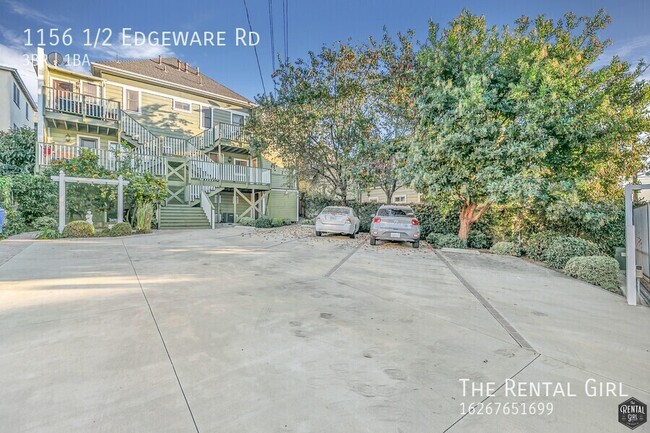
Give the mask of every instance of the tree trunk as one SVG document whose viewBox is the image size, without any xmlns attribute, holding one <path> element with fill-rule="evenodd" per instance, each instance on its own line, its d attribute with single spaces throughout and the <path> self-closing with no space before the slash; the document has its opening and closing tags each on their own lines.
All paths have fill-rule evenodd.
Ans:
<svg viewBox="0 0 650 433">
<path fill-rule="evenodd" d="M 491 203 L 487 201 L 480 205 L 480 206 L 466 199 L 461 207 L 459 218 L 460 226 L 458 235 L 462 240 L 467 240 L 472 224 L 478 220 L 490 207 Z"/>
<path fill-rule="evenodd" d="M 458 234 L 460 239 L 467 240 L 471 227 L 474 221 L 474 211 L 476 207 L 476 204 L 470 203 L 465 203 L 461 208 L 459 218 L 460 222 L 460 226 Z"/>
<path fill-rule="evenodd" d="M 389 189 L 385 191 L 385 192 L 387 199 L 387 204 L 391 204 L 392 202 L 392 197 L 394 193 L 395 192 L 391 189 Z"/>
</svg>

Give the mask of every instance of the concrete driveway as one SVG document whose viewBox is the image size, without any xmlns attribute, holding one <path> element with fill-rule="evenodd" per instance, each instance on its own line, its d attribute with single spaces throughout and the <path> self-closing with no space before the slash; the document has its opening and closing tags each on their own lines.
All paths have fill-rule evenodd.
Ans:
<svg viewBox="0 0 650 433">
<path fill-rule="evenodd" d="M 627 306 L 623 298 L 517 258 L 461 253 L 437 253 L 427 247 L 417 250 L 396 243 L 370 247 L 366 238 L 315 237 L 308 228 L 255 229 L 231 226 L 213 231 L 172 231 L 132 237 L 50 241 L 11 240 L 0 242 L 0 311 L 0 432 L 201 432 L 402 432 L 629 432 L 618 420 L 618 405 L 631 397 L 650 404 L 650 309 Z M 481 403 L 472 414 L 463 415 L 472 403 Z M 635 431 L 650 431 L 647 423 Z"/>
</svg>

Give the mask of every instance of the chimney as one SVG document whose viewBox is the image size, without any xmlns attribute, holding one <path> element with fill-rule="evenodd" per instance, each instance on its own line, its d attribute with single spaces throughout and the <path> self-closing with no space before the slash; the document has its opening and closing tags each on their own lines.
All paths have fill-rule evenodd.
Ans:
<svg viewBox="0 0 650 433">
<path fill-rule="evenodd" d="M 177 60 L 177 65 L 179 72 L 181 69 L 181 62 L 178 58 Z"/>
<path fill-rule="evenodd" d="M 158 64 L 162 64 L 161 55 L 159 55 L 158 58 Z"/>
<path fill-rule="evenodd" d="M 200 75 L 200 71 L 198 65 L 196 68 L 196 75 L 198 76 Z"/>
</svg>

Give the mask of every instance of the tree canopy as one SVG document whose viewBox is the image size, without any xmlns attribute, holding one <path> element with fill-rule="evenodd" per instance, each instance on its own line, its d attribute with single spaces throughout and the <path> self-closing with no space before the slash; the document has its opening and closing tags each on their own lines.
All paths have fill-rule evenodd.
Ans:
<svg viewBox="0 0 650 433">
<path fill-rule="evenodd" d="M 466 239 L 470 228 L 492 205 L 513 202 L 541 202 L 561 190 L 584 196 L 609 197 L 619 192 L 619 182 L 633 177 L 642 166 L 642 154 L 647 153 L 649 143 L 640 133 L 648 130 L 647 108 L 650 95 L 647 84 L 639 79 L 645 65 L 634 68 L 617 58 L 599 68 L 593 66 L 608 42 L 598 39 L 598 32 L 608 24 L 609 18 L 601 11 L 592 18 L 566 14 L 564 19 L 555 21 L 542 17 L 532 20 L 522 16 L 513 28 L 488 27 L 484 18 L 465 11 L 443 30 L 431 23 L 428 43 L 419 53 L 415 76 L 414 94 L 417 114 L 417 140 L 410 146 L 404 176 L 413 178 L 413 186 L 430 197 L 461 203 L 459 236 Z"/>
</svg>

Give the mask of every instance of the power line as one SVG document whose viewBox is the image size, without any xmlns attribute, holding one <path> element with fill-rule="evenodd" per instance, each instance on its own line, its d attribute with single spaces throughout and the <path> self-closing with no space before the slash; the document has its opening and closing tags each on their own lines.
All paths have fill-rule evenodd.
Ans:
<svg viewBox="0 0 650 433">
<path fill-rule="evenodd" d="M 274 37 L 274 33 L 273 10 L 273 2 L 274 1 L 270 0 L 268 1 L 269 7 L 269 21 L 270 27 L 271 49 L 272 70 L 274 73 L 276 69 L 275 62 L 275 54 Z"/>
<path fill-rule="evenodd" d="M 253 46 L 257 64 L 258 69 L 260 78 L 262 84 L 264 95 L 266 91 L 262 72 L 256 45 Z M 249 12 L 246 1 L 247 0 L 243 0 L 250 32 L 253 32 L 252 28 Z"/>
<path fill-rule="evenodd" d="M 285 63 L 288 63 L 288 46 L 289 18 L 289 11 L 288 0 L 283 0 L 283 29 L 284 45 Z"/>
</svg>

